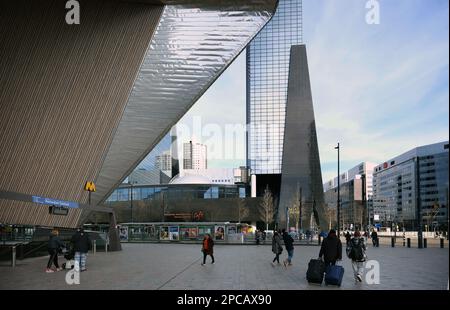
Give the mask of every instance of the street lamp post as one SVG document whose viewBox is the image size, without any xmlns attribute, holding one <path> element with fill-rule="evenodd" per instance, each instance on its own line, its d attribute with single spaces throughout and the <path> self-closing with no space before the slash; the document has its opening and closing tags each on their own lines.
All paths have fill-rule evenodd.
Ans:
<svg viewBox="0 0 450 310">
<path fill-rule="evenodd" d="M 339 142 L 335 148 L 336 150 L 337 148 L 338 160 L 337 165 L 338 173 L 337 182 L 338 180 L 337 189 L 337 233 L 338 239 L 340 236 L 340 146 Z"/>
</svg>

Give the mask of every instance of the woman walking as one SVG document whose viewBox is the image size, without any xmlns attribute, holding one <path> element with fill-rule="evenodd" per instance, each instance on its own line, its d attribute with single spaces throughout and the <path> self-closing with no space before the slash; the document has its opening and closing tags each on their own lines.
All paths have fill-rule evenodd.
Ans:
<svg viewBox="0 0 450 310">
<path fill-rule="evenodd" d="M 59 271 L 63 269 L 59 267 L 58 260 L 58 253 L 60 249 L 60 248 L 64 247 L 64 245 L 58 236 L 59 234 L 58 230 L 54 229 L 51 233 L 50 238 L 48 242 L 48 252 L 50 256 L 48 262 L 46 270 L 46 273 L 51 273 L 55 271 L 51 268 L 53 263 L 55 265 L 56 269 L 56 271 Z"/>
<path fill-rule="evenodd" d="M 279 257 L 282 252 L 282 247 L 281 238 L 278 232 L 276 231 L 275 230 L 272 240 L 272 252 L 276 255 L 271 264 L 274 266 L 275 266 L 275 261 L 277 261 L 277 264 L 280 265 Z"/>
<path fill-rule="evenodd" d="M 214 264 L 215 262 L 214 255 L 213 257 L 213 252 L 214 242 L 210 234 L 206 234 L 204 237 L 202 244 L 203 259 L 202 266 L 205 265 L 207 255 L 210 255 L 212 259 L 212 262 L 210 263 Z"/>
</svg>

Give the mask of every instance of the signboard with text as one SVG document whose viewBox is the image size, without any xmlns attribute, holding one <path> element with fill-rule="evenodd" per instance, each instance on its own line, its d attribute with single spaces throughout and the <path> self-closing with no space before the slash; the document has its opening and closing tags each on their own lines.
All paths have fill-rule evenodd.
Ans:
<svg viewBox="0 0 450 310">
<path fill-rule="evenodd" d="M 35 203 L 47 205 L 52 205 L 69 208 L 78 208 L 79 206 L 79 204 L 75 202 L 59 200 L 45 197 L 36 196 L 32 196 L 32 201 Z"/>
</svg>

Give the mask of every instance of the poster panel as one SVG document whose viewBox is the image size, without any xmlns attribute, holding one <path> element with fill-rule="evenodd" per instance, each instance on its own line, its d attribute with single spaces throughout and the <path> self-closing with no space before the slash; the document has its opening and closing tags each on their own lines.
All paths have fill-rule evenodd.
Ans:
<svg viewBox="0 0 450 310">
<path fill-rule="evenodd" d="M 169 228 L 167 227 L 160 227 L 160 240 L 169 240 Z"/>
<path fill-rule="evenodd" d="M 225 226 L 221 225 L 217 225 L 216 224 L 214 232 L 215 230 L 214 237 L 215 235 L 215 240 L 224 240 L 225 228 Z"/>
<path fill-rule="evenodd" d="M 212 227 L 208 226 L 199 226 L 198 229 L 198 237 L 202 239 L 203 239 L 204 235 L 208 234 L 212 235 Z"/>
<path fill-rule="evenodd" d="M 121 241 L 128 241 L 128 227 L 126 226 L 121 226 L 119 230 L 119 236 Z"/>
<path fill-rule="evenodd" d="M 169 228 L 169 239 L 172 240 L 179 240 L 179 227 L 177 226 L 172 226 L 170 227 Z"/>
</svg>

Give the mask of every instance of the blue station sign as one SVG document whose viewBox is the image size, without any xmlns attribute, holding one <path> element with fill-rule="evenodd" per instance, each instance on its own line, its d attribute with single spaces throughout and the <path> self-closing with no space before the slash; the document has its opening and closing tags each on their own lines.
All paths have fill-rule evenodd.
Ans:
<svg viewBox="0 0 450 310">
<path fill-rule="evenodd" d="M 60 200 L 45 197 L 33 196 L 32 195 L 32 199 L 34 203 L 42 204 L 47 205 L 52 205 L 70 208 L 79 208 L 79 204 L 75 202 Z"/>
</svg>

